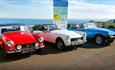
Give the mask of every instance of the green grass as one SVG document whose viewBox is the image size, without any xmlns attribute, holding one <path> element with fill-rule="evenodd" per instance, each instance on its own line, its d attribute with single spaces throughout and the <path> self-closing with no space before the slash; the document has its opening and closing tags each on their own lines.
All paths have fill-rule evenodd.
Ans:
<svg viewBox="0 0 115 70">
<path fill-rule="evenodd" d="M 115 28 L 115 23 L 105 22 L 104 24 L 103 22 L 103 27 L 106 28 L 110 28 L 111 27 Z"/>
</svg>

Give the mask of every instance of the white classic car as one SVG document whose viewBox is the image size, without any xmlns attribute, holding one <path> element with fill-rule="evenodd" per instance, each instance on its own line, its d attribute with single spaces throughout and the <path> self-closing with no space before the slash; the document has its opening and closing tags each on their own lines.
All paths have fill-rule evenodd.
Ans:
<svg viewBox="0 0 115 70">
<path fill-rule="evenodd" d="M 56 25 L 52 24 L 41 24 L 39 25 L 35 25 L 33 28 L 33 32 L 36 33 L 37 33 L 43 36 L 45 40 L 46 41 L 51 43 L 55 43 L 58 49 L 63 49 L 68 46 L 73 46 L 80 45 L 84 44 L 87 40 L 86 39 L 87 34 L 84 32 L 79 32 L 81 31 L 78 32 L 70 31 L 66 29 L 57 29 Z"/>
</svg>

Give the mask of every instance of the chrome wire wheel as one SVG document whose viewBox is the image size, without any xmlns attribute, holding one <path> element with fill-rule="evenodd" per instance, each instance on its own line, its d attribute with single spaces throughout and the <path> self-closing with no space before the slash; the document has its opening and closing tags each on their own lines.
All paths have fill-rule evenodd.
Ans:
<svg viewBox="0 0 115 70">
<path fill-rule="evenodd" d="M 95 43 L 98 45 L 102 45 L 103 43 L 103 37 L 101 36 L 97 36 L 95 39 Z"/>
<path fill-rule="evenodd" d="M 61 50 L 64 49 L 64 45 L 65 47 L 63 40 L 60 39 L 56 41 L 56 44 L 57 48 Z"/>
</svg>

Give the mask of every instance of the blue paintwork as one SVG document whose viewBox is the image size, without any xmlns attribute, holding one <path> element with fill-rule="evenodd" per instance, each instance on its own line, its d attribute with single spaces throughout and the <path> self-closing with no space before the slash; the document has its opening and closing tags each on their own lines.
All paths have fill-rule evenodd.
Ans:
<svg viewBox="0 0 115 70">
<path fill-rule="evenodd" d="M 93 38 L 97 35 L 95 34 L 100 34 L 105 37 L 108 37 L 110 35 L 108 34 L 115 35 L 115 32 L 111 30 L 103 28 L 96 27 L 92 28 L 94 27 L 88 28 L 82 27 L 84 28 L 68 28 L 68 30 L 77 31 L 82 31 L 87 33 L 87 38 L 91 40 L 91 39 L 95 39 Z"/>
<path fill-rule="evenodd" d="M 60 6 L 63 7 L 61 6 L 67 7 L 68 5 L 68 0 L 53 0 L 53 6 Z"/>
<path fill-rule="evenodd" d="M 115 32 L 115 29 L 109 29 L 111 30 Z"/>
</svg>

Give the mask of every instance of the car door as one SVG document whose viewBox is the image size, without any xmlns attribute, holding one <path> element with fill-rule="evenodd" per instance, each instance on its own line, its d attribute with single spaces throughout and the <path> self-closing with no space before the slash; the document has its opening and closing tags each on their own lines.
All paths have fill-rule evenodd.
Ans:
<svg viewBox="0 0 115 70">
<path fill-rule="evenodd" d="M 55 34 L 54 34 L 49 31 L 49 33 L 47 30 L 45 33 L 44 31 L 44 35 L 45 41 L 47 41 L 53 43 L 55 43 L 56 38 Z"/>
<path fill-rule="evenodd" d="M 92 38 L 94 34 L 93 33 L 91 30 L 92 29 L 84 29 L 86 28 L 80 30 L 83 32 L 86 32 L 87 34 L 87 38 Z"/>
<path fill-rule="evenodd" d="M 43 32 L 43 36 L 46 42 L 47 41 L 52 43 L 56 43 L 55 42 L 56 37 L 55 34 L 52 33 L 51 30 L 48 29 L 49 25 L 44 25 L 43 28 L 44 29 Z"/>
<path fill-rule="evenodd" d="M 93 38 L 94 37 L 94 33 L 91 29 L 86 27 L 85 25 L 81 25 L 81 27 L 77 29 L 80 31 L 87 33 L 87 38 Z"/>
</svg>

